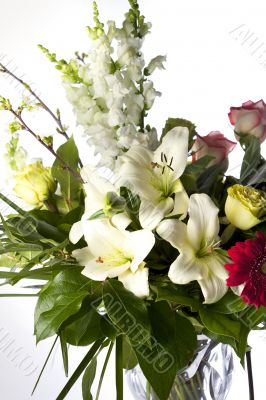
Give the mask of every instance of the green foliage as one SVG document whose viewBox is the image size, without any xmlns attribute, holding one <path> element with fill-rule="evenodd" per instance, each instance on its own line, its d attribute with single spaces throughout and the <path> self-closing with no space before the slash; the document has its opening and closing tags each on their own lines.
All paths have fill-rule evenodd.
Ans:
<svg viewBox="0 0 266 400">
<path fill-rule="evenodd" d="M 96 375 L 97 363 L 97 359 L 98 358 L 94 357 L 89 364 L 84 373 L 82 380 L 82 392 L 83 400 L 93 400 L 93 397 L 91 393 L 91 388 L 94 381 Z"/>
<path fill-rule="evenodd" d="M 78 150 L 75 143 L 73 138 L 71 137 L 68 141 L 59 147 L 57 153 L 71 169 L 72 171 L 67 169 L 60 160 L 56 159 L 52 167 L 52 174 L 54 179 L 58 181 L 63 196 L 65 209 L 69 211 L 79 206 L 79 202 L 81 190 L 81 182 L 78 176 L 73 176 L 73 171 L 77 172 L 78 172 L 78 167 L 79 157 Z"/>
<path fill-rule="evenodd" d="M 63 271 L 56 275 L 54 279 L 44 286 L 39 295 L 39 297 L 35 311 L 35 333 L 37 341 L 38 342 L 47 338 L 57 333 L 63 323 L 72 315 L 76 314 L 79 310 L 85 297 L 89 295 L 88 287 L 92 283 L 80 273 L 80 269 L 76 267 Z"/>
<path fill-rule="evenodd" d="M 257 175 L 257 168 L 261 160 L 260 149 L 260 143 L 258 139 L 256 137 L 249 135 L 249 136 L 242 139 L 241 140 L 245 147 L 245 154 L 242 163 L 240 177 L 240 182 L 241 184 L 245 184 L 250 178 Z"/>
<path fill-rule="evenodd" d="M 149 318 L 151 322 L 152 332 L 150 343 L 140 344 L 134 347 L 138 360 L 144 374 L 158 396 L 160 400 L 167 400 L 178 370 L 184 367 L 189 361 L 193 355 L 197 343 L 195 330 L 192 325 L 187 319 L 180 316 L 174 312 L 166 301 L 161 301 L 156 303 L 151 303 L 149 310 Z"/>
</svg>

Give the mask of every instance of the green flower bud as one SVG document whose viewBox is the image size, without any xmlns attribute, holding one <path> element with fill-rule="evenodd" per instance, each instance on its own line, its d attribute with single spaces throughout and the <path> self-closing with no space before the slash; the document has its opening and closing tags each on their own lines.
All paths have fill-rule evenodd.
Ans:
<svg viewBox="0 0 266 400">
<path fill-rule="evenodd" d="M 41 161 L 38 161 L 33 164 L 28 165 L 21 170 L 15 177 L 15 185 L 14 190 L 17 195 L 23 200 L 27 203 L 34 206 L 41 206 L 45 200 L 46 200 L 55 192 L 56 188 L 56 184 L 52 176 L 50 167 L 44 167 Z"/>
<path fill-rule="evenodd" d="M 108 192 L 105 197 L 105 206 L 103 212 L 104 210 L 105 215 L 112 215 L 113 213 L 117 213 L 123 211 L 125 207 L 126 203 L 126 200 L 122 197 L 118 195 L 114 192 Z"/>
<path fill-rule="evenodd" d="M 232 224 L 238 228 L 243 230 L 247 230 L 262 222 L 261 218 L 266 217 L 266 195 L 263 191 L 255 189 L 252 187 L 236 184 L 228 188 L 228 196 L 225 205 L 225 212 L 228 219 Z"/>
</svg>

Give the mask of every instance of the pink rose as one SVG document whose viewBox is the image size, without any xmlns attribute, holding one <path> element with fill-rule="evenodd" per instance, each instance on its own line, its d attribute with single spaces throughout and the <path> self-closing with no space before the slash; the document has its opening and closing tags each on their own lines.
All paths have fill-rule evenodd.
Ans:
<svg viewBox="0 0 266 400">
<path fill-rule="evenodd" d="M 228 114 L 231 124 L 235 126 L 235 133 L 249 134 L 254 136 L 258 138 L 261 143 L 266 139 L 266 105 L 263 100 L 261 100 L 255 103 L 251 101 L 244 102 L 241 107 L 230 107 L 230 113 Z M 236 135 L 237 140 L 240 138 Z"/>
<path fill-rule="evenodd" d="M 218 131 L 212 131 L 206 136 L 201 136 L 197 134 L 197 139 L 196 139 L 192 148 L 193 153 L 192 160 L 195 161 L 201 158 L 201 157 L 209 155 L 215 158 L 209 162 L 208 167 L 218 164 L 224 161 L 227 170 L 228 164 L 228 154 L 233 150 L 236 145 L 236 143 L 229 140 L 221 133 Z"/>
</svg>

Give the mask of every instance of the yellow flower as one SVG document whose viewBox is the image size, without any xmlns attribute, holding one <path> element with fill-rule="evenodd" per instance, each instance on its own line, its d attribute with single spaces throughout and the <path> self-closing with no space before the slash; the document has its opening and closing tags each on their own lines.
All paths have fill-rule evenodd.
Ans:
<svg viewBox="0 0 266 400">
<path fill-rule="evenodd" d="M 261 218 L 266 216 L 266 195 L 263 191 L 255 189 L 252 187 L 236 184 L 228 188 L 228 196 L 225 205 L 225 212 L 228 219 L 232 224 L 238 228 L 243 230 L 247 230 L 262 222 Z"/>
<path fill-rule="evenodd" d="M 44 167 L 41 161 L 38 161 L 25 167 L 16 175 L 15 180 L 15 184 L 14 191 L 22 200 L 31 205 L 36 206 L 41 206 L 45 200 L 49 198 L 51 194 L 55 192 L 56 188 L 56 184 L 52 176 L 50 167 Z"/>
</svg>

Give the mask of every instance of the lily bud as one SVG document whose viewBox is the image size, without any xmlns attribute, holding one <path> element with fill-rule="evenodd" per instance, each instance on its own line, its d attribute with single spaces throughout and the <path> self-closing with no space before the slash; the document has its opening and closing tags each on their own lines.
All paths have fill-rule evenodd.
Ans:
<svg viewBox="0 0 266 400">
<path fill-rule="evenodd" d="M 126 205 L 126 201 L 123 197 L 119 196 L 114 192 L 108 192 L 105 197 L 105 202 L 104 213 L 107 215 L 112 215 L 114 211 L 115 214 L 116 213 L 124 211 Z"/>
<path fill-rule="evenodd" d="M 255 189 L 252 187 L 236 184 L 228 188 L 228 196 L 225 205 L 225 212 L 228 219 L 232 224 L 238 228 L 243 230 L 247 230 L 262 222 L 261 218 L 266 217 L 266 195 L 263 191 Z"/>
<path fill-rule="evenodd" d="M 52 176 L 50 167 L 44 167 L 41 161 L 38 161 L 25 167 L 16 175 L 15 179 L 15 183 L 14 191 L 22 200 L 31 205 L 36 206 L 41 206 L 45 200 L 46 200 L 55 192 L 56 188 L 56 184 Z"/>
</svg>

